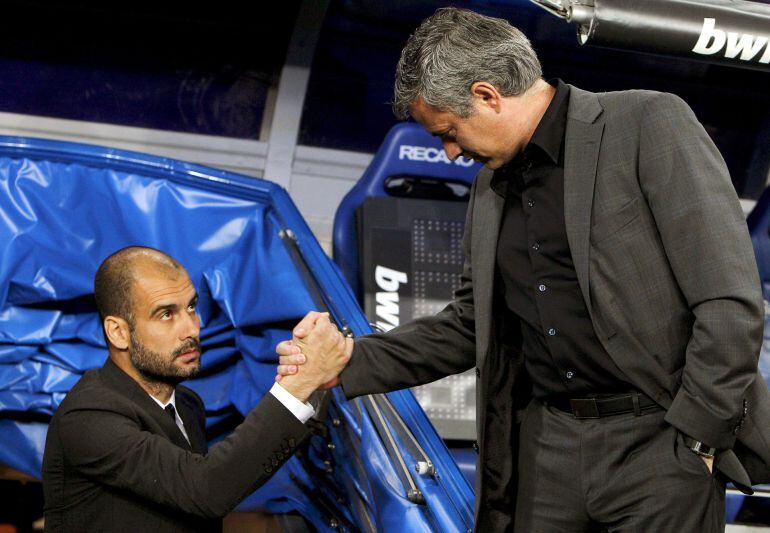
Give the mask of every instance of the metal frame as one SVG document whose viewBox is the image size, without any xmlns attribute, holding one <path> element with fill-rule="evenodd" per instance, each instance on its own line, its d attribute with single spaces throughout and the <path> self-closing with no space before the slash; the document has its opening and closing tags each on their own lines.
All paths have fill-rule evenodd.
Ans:
<svg viewBox="0 0 770 533">
<path fill-rule="evenodd" d="M 112 169 L 195 186 L 200 189 L 221 192 L 233 197 L 258 201 L 271 207 L 284 232 L 291 228 L 291 240 L 318 286 L 323 287 L 323 300 L 333 318 L 339 323 L 345 323 L 352 334 L 361 335 L 371 332 L 367 321 L 342 275 L 334 266 L 321 248 L 301 215 L 285 190 L 276 184 L 176 160 L 120 150 L 65 142 L 15 137 L 0 137 L 0 157 L 42 158 L 51 161 L 95 167 L 108 166 Z M 461 472 L 433 427 L 410 391 L 406 390 L 387 394 L 389 402 L 393 407 L 385 418 L 388 422 L 390 435 L 398 450 L 411 461 L 412 449 L 416 446 L 425 456 L 430 457 L 437 471 L 441 473 L 440 479 L 432 476 L 414 476 L 414 484 L 424 494 L 435 495 L 430 501 L 430 515 L 439 522 L 452 523 L 462 522 L 469 530 L 473 523 L 473 490 Z M 339 387 L 330 391 L 339 406 L 350 405 Z M 360 437 L 361 429 L 353 424 L 350 429 Z M 404 423 L 394 421 L 394 411 Z M 403 432 L 403 427 L 410 428 L 408 433 Z"/>
<path fill-rule="evenodd" d="M 265 179 L 278 183 L 290 189 L 293 162 L 310 71 L 310 67 L 320 32 L 321 27 L 328 4 L 328 0 L 304 0 L 301 6 L 280 78 L 269 132 L 267 158 L 264 174 Z"/>
</svg>

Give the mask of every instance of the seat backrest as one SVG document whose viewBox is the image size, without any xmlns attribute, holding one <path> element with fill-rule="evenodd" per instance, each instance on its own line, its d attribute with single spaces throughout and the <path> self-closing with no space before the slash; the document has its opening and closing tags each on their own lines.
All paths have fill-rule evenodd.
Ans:
<svg viewBox="0 0 770 533">
<path fill-rule="evenodd" d="M 416 123 L 399 123 L 390 130 L 369 166 L 362 177 L 343 199 L 336 212 L 333 231 L 333 256 L 357 297 L 361 297 L 359 271 L 359 250 L 355 219 L 356 210 L 367 197 L 380 196 L 388 196 L 386 185 L 389 179 L 396 176 L 404 176 L 429 179 L 470 185 L 481 166 L 473 161 L 460 157 L 454 161 L 450 161 L 443 149 L 440 139 L 431 135 Z"/>
</svg>

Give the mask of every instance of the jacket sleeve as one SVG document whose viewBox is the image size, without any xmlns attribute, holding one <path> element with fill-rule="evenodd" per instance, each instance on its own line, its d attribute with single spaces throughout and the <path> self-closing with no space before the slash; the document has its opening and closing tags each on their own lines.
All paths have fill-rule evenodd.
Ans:
<svg viewBox="0 0 770 533">
<path fill-rule="evenodd" d="M 463 238 L 464 263 L 460 288 L 455 292 L 453 301 L 436 315 L 419 318 L 382 334 L 374 334 L 356 339 L 351 361 L 341 375 L 342 388 L 348 398 L 406 388 L 434 381 L 440 378 L 467 370 L 475 365 L 475 322 L 470 240 L 472 233 L 473 208 L 476 188 L 475 183 L 471 191 Z"/>
<path fill-rule="evenodd" d="M 90 407 L 79 406 L 63 413 L 56 428 L 64 454 L 71 466 L 83 475 L 115 488 L 126 490 L 159 504 L 204 517 L 222 517 L 235 507 L 242 499 L 265 482 L 287 460 L 308 431 L 273 395 L 267 393 L 236 430 L 221 442 L 213 446 L 207 455 L 193 453 L 176 446 L 165 437 L 142 430 L 137 420 L 118 406 Z"/>
<path fill-rule="evenodd" d="M 744 217 L 726 166 L 716 147 L 685 102 L 672 94 L 659 94 L 647 103 L 642 121 L 639 151 L 639 169 L 640 183 L 654 217 L 668 259 L 681 291 L 694 317 L 691 336 L 687 346 L 681 385 L 666 416 L 666 420 L 681 431 L 716 448 L 729 449 L 735 442 L 734 428 L 742 417 L 744 394 L 755 378 L 763 327 L 763 306 L 756 264 Z"/>
</svg>

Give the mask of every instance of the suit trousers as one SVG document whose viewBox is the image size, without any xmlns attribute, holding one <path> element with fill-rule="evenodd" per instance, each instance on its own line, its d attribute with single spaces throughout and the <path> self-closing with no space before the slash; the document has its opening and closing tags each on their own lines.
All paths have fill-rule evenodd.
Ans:
<svg viewBox="0 0 770 533">
<path fill-rule="evenodd" d="M 639 416 L 629 413 L 594 419 L 580 419 L 533 399 L 523 414 L 520 431 L 520 449 L 518 459 L 519 481 L 515 523 L 515 531 L 524 533 L 587 532 L 724 532 L 725 484 L 719 473 L 710 473 L 704 461 L 685 446 L 678 431 L 664 421 L 665 411 L 661 409 L 645 411 Z"/>
</svg>

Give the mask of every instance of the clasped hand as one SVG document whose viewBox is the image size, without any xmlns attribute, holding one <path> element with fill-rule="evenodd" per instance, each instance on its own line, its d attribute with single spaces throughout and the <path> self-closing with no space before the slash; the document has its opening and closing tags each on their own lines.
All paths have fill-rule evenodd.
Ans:
<svg viewBox="0 0 770 533">
<path fill-rule="evenodd" d="M 304 402 L 315 390 L 331 388 L 339 383 L 339 374 L 348 362 L 352 353 L 353 339 L 344 337 L 330 320 L 328 313 L 309 312 L 293 330 L 293 338 L 289 341 L 283 341 L 276 346 L 276 352 L 280 356 L 276 379 L 288 391 Z"/>
</svg>

